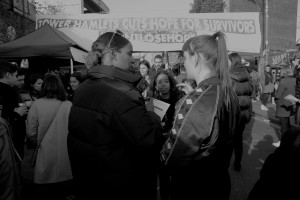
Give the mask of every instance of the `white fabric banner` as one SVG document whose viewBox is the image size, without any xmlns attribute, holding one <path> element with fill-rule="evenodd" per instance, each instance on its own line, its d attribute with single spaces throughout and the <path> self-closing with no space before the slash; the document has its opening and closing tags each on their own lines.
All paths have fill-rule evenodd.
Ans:
<svg viewBox="0 0 300 200">
<path fill-rule="evenodd" d="M 250 13 L 245 12 L 241 13 L 202 13 L 181 15 L 161 14 L 145 14 L 138 16 L 135 14 L 118 15 L 112 14 L 92 14 L 70 15 L 63 16 L 57 15 L 36 15 L 36 29 L 47 23 L 56 28 L 64 33 L 76 42 L 83 48 L 89 51 L 92 44 L 100 34 L 109 31 L 114 31 L 117 29 L 123 32 L 125 37 L 129 39 L 133 45 L 134 51 L 176 51 L 181 50 L 184 43 L 191 37 L 204 34 L 212 34 L 219 30 L 225 33 L 227 37 L 227 43 L 229 51 L 256 53 L 260 53 L 261 39 L 261 34 L 259 20 L 259 13 L 252 12 Z"/>
</svg>

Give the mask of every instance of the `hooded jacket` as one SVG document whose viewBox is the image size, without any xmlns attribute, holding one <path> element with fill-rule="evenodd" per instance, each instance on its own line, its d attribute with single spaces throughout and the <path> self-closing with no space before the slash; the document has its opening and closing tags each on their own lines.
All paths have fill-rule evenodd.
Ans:
<svg viewBox="0 0 300 200">
<path fill-rule="evenodd" d="M 75 181 L 80 187 L 80 195 L 85 199 L 93 199 L 97 196 L 112 199 L 138 199 L 142 196 L 151 199 L 156 196 L 156 182 L 157 184 L 156 163 L 159 158 L 159 149 L 162 135 L 160 121 L 159 117 L 153 113 L 146 110 L 144 99 L 136 87 L 141 77 L 113 66 L 98 65 L 91 68 L 87 76 L 87 80 L 79 86 L 75 93 L 69 119 L 69 126 L 68 147 L 72 170 Z"/>
</svg>

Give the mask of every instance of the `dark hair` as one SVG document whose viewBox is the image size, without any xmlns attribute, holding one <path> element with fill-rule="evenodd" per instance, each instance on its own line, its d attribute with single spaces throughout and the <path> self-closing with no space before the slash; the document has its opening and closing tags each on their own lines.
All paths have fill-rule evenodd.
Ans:
<svg viewBox="0 0 300 200">
<path fill-rule="evenodd" d="M 162 61 L 162 56 L 161 55 L 157 55 L 154 57 L 154 61 L 156 59 L 161 59 Z"/>
<path fill-rule="evenodd" d="M 118 51 L 129 43 L 130 43 L 130 41 L 117 33 L 111 32 L 107 32 L 102 34 L 97 38 L 97 40 L 93 42 L 91 50 L 88 54 L 85 60 L 87 60 L 86 61 L 85 65 L 89 68 L 90 68 L 98 64 L 101 64 L 102 55 L 106 53 L 111 49 Z"/>
<path fill-rule="evenodd" d="M 23 68 L 19 68 L 17 71 L 17 76 L 25 76 L 26 74 L 26 70 Z"/>
<path fill-rule="evenodd" d="M 17 72 L 18 68 L 18 66 L 7 61 L 0 61 L 0 78 L 5 78 L 3 77 L 7 74 L 6 73 L 14 74 L 13 73 Z"/>
<path fill-rule="evenodd" d="M 150 69 L 150 63 L 146 60 L 144 60 L 140 62 L 139 65 L 139 66 L 143 64 L 144 65 L 149 69 Z"/>
<path fill-rule="evenodd" d="M 183 52 L 187 52 L 191 55 L 197 54 L 201 54 L 208 67 L 215 71 L 222 84 L 222 87 L 225 93 L 225 98 L 226 106 L 228 107 L 230 103 L 230 97 L 229 92 L 231 85 L 231 81 L 229 73 L 228 60 L 227 49 L 225 37 L 224 33 L 219 31 L 212 35 L 201 35 L 188 39 L 183 46 L 182 49 Z"/>
<path fill-rule="evenodd" d="M 69 76 L 71 77 L 69 78 L 73 77 L 77 79 L 79 83 L 82 83 L 84 81 L 83 74 L 82 76 L 81 72 L 75 72 Z"/>
<path fill-rule="evenodd" d="M 242 60 L 241 56 L 237 53 L 231 53 L 230 55 L 229 53 L 229 58 L 231 62 L 231 66 L 230 67 L 231 69 L 235 67 L 241 66 L 242 64 Z"/>
<path fill-rule="evenodd" d="M 162 70 L 158 71 L 153 80 L 151 80 L 150 90 L 153 91 L 153 97 L 156 98 L 158 94 L 157 93 L 156 87 L 157 83 L 157 78 L 160 74 L 164 74 L 167 75 L 168 78 L 170 83 L 170 98 L 172 98 L 177 97 L 180 93 L 180 91 L 177 86 L 176 88 L 177 83 L 173 76 L 171 75 L 169 71 L 165 70 Z"/>
<path fill-rule="evenodd" d="M 33 87 L 31 86 L 34 85 L 37 81 L 39 79 L 43 80 L 42 76 L 38 74 L 34 74 L 30 75 L 30 76 L 28 80 L 28 82 L 30 90 L 32 90 Z"/>
<path fill-rule="evenodd" d="M 45 76 L 44 81 L 42 86 L 41 97 L 41 98 L 45 97 L 50 99 L 55 98 L 59 100 L 64 101 L 66 100 L 66 93 L 62 82 L 60 78 L 55 75 L 49 74 Z"/>
</svg>

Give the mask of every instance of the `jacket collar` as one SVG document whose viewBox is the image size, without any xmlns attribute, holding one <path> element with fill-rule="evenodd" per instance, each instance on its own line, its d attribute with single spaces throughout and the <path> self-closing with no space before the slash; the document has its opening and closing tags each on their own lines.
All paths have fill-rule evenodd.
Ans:
<svg viewBox="0 0 300 200">
<path fill-rule="evenodd" d="M 114 66 L 99 65 L 92 67 L 89 71 L 87 77 L 88 79 L 92 79 L 109 78 L 111 79 L 123 81 L 136 86 L 138 84 L 142 77 L 138 74 L 135 74 L 116 67 Z"/>
</svg>

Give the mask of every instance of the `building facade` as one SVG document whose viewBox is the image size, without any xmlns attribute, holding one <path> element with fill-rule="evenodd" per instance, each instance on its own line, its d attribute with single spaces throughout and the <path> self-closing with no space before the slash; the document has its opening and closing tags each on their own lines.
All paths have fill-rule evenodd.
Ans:
<svg viewBox="0 0 300 200">
<path fill-rule="evenodd" d="M 35 27 L 35 10 L 33 6 L 26 0 L 0 0 L 0 44 L 12 41 L 16 39 L 34 31 Z"/>
<path fill-rule="evenodd" d="M 265 49 L 266 39 L 268 42 L 268 63 L 272 64 L 277 62 L 275 58 L 279 55 L 290 55 L 285 53 L 287 50 L 296 49 L 296 38 L 297 16 L 297 8 L 298 0 L 284 0 L 286 1 L 278 0 L 268 0 L 268 20 L 265 20 L 266 0 L 224 0 L 227 5 L 224 11 L 231 12 L 260 12 L 260 19 L 262 35 L 262 39 L 261 52 Z M 267 30 L 266 28 L 266 24 L 267 22 Z"/>
</svg>

